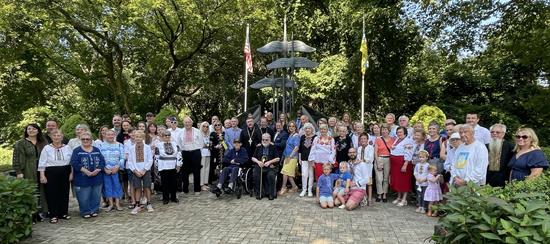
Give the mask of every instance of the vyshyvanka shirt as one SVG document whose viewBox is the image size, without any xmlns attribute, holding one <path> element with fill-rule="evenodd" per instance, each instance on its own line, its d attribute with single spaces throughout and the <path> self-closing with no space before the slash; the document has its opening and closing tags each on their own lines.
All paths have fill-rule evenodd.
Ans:
<svg viewBox="0 0 550 244">
<path fill-rule="evenodd" d="M 65 166 L 70 164 L 71 155 L 73 150 L 67 145 L 63 145 L 59 148 L 54 147 L 52 144 L 47 144 L 43 149 L 40 154 L 38 166 L 38 171 L 45 171 L 46 167 L 59 166 Z"/>
</svg>

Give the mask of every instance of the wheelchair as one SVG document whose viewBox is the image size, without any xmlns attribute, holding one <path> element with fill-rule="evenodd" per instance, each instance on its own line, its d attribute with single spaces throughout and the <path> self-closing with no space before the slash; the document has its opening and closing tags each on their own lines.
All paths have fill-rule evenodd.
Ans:
<svg viewBox="0 0 550 244">
<path fill-rule="evenodd" d="M 253 168 L 249 166 L 244 166 L 239 168 L 235 183 L 234 184 L 234 189 L 231 194 L 235 195 L 239 200 L 243 194 L 249 194 L 252 198 L 254 189 L 253 176 Z M 216 192 L 212 191 L 216 196 L 218 198 L 224 195 L 228 195 L 230 194 L 224 191 L 228 186 L 229 182 L 227 181 L 222 185 L 222 189 Z M 218 179 L 223 169 L 221 165 L 218 165 L 217 171 Z"/>
</svg>

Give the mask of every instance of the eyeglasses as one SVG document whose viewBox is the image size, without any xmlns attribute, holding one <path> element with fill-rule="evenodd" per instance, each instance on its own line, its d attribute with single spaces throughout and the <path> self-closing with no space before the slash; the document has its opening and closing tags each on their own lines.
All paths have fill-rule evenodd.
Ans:
<svg viewBox="0 0 550 244">
<path fill-rule="evenodd" d="M 81 141 L 91 141 L 91 138 L 81 138 Z"/>
<path fill-rule="evenodd" d="M 172 135 L 162 135 L 162 137 L 170 137 Z"/>
<path fill-rule="evenodd" d="M 221 124 L 217 124 L 214 126 L 221 126 Z"/>
<path fill-rule="evenodd" d="M 271 139 L 262 139 L 262 141 L 269 141 Z"/>
<path fill-rule="evenodd" d="M 524 139 L 525 140 L 531 137 L 527 136 L 528 135 L 517 135 L 515 136 L 517 140 L 522 139 Z"/>
<path fill-rule="evenodd" d="M 489 133 L 494 134 L 501 134 L 504 132 L 500 131 L 492 131 Z"/>
</svg>

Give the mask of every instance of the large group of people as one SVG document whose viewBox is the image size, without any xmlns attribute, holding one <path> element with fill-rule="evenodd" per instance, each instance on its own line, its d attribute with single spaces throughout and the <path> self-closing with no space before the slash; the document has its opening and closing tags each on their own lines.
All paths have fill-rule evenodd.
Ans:
<svg viewBox="0 0 550 244">
<path fill-rule="evenodd" d="M 368 206 L 376 202 L 388 202 L 390 190 L 398 194 L 392 203 L 400 207 L 408 205 L 411 193 L 416 196 L 417 211 L 436 217 L 431 207 L 441 201 L 450 186 L 460 187 L 469 183 L 502 187 L 508 182 L 532 179 L 548 168 L 548 161 L 539 147 L 537 135 L 531 128 L 519 128 L 513 136 L 515 144 L 505 140 L 506 125 L 496 124 L 487 129 L 479 125 L 479 115 L 471 112 L 465 116 L 466 124 L 458 124 L 452 119 L 446 119 L 443 129 L 435 122 L 430 122 L 426 131 L 422 122 L 410 126 L 408 116 L 400 116 L 396 125 L 396 115 L 389 113 L 381 123 L 373 122 L 366 124 L 352 121 L 346 112 L 339 121 L 335 116 L 313 122 L 308 116 L 302 115 L 295 120 L 283 113 L 275 121 L 271 112 L 267 112 L 256 122 L 250 114 L 242 127 L 236 117 L 222 121 L 215 115 L 208 121 L 195 123 L 190 117 L 183 118 L 183 128 L 178 127 L 178 120 L 174 115 L 163 118 L 164 124 L 155 125 L 155 114 L 147 113 L 143 122 L 133 123 L 128 116 L 113 115 L 112 126 L 101 126 L 95 140 L 87 124 L 78 124 L 75 129 L 75 138 L 66 138 L 55 119 L 48 119 L 45 134 L 37 124 L 26 125 L 23 138 L 14 145 L 13 167 L 18 177 L 36 183 L 40 210 L 34 217 L 35 222 L 48 216 L 51 223 L 57 223 L 61 219 L 69 219 L 68 206 L 71 188 L 78 201 L 81 218 L 97 217 L 101 208 L 104 212 L 124 210 L 123 205 L 125 199 L 131 214 L 154 211 L 151 198 L 155 192 L 162 193 L 162 204 L 178 203 L 177 192 L 189 193 L 190 175 L 193 175 L 193 193 L 199 195 L 202 191 L 218 194 L 234 192 L 239 169 L 246 168 L 252 169 L 253 195 L 259 200 L 265 197 L 271 200 L 287 194 L 297 194 L 301 197 L 316 197 L 322 209 L 336 207 L 352 210 L 360 206 Z M 277 178 L 281 179 L 281 188 L 277 191 Z"/>
</svg>

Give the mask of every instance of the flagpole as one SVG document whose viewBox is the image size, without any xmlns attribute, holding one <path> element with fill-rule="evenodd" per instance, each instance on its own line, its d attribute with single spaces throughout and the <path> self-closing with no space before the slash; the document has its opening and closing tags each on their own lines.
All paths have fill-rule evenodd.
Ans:
<svg viewBox="0 0 550 244">
<path fill-rule="evenodd" d="M 364 72 L 362 72 L 362 79 L 361 96 L 361 123 L 364 124 L 365 100 L 364 102 L 365 90 Z M 363 37 L 365 34 L 365 18 L 363 15 Z"/>
<path fill-rule="evenodd" d="M 245 71 L 245 90 L 244 107 L 244 112 L 248 111 L 247 110 L 247 104 L 248 100 L 247 98 L 248 92 L 247 94 L 248 86 L 248 75 L 247 62 L 245 57 L 244 73 Z M 246 41 L 248 44 L 249 40 L 249 24 L 247 24 L 246 33 Z"/>
</svg>

